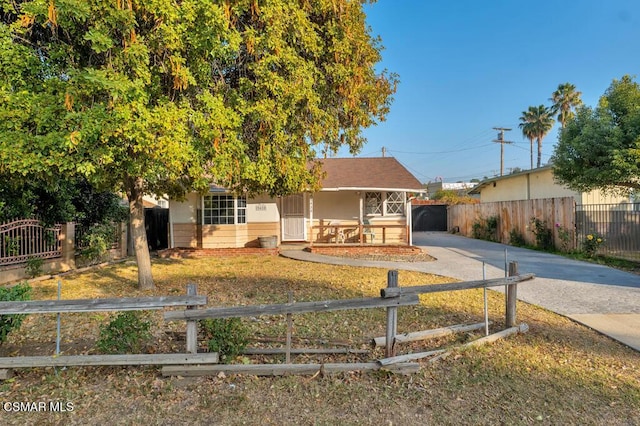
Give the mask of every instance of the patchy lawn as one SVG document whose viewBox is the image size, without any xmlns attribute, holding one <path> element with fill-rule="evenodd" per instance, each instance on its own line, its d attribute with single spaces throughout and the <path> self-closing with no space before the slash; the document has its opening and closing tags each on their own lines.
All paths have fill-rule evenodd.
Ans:
<svg viewBox="0 0 640 426">
<path fill-rule="evenodd" d="M 347 373 L 329 376 L 254 377 L 242 376 L 187 378 L 163 378 L 156 367 L 107 367 L 16 370 L 15 378 L 0 384 L 1 402 L 72 402 L 74 411 L 61 413 L 0 411 L 3 424 L 239 424 L 621 424 L 640 424 L 640 354 L 567 319 L 520 302 L 517 319 L 530 325 L 530 331 L 480 348 L 454 352 L 449 358 L 433 363 L 423 361 L 420 373 L 404 376 L 376 373 Z M 233 305 L 286 302 L 290 291 L 298 301 L 375 296 L 386 283 L 386 270 L 310 264 L 277 257 L 246 256 L 153 261 L 158 295 L 184 294 L 186 283 L 196 282 L 200 294 L 208 294 L 210 305 Z M 294 344 L 300 347 L 344 346 L 368 350 L 371 337 L 384 335 L 385 313 L 383 309 L 294 315 Z M 482 289 L 429 295 L 418 307 L 399 308 L 399 332 L 416 331 L 459 323 L 482 322 Z M 151 295 L 136 290 L 136 268 L 126 262 L 62 279 L 62 298 L 113 297 Z M 0 348 L 3 355 L 51 355 L 55 349 L 55 315 L 30 315 L 16 334 Z M 95 353 L 93 345 L 100 325 L 110 316 L 106 314 L 71 314 L 62 316 L 62 349 L 66 354 Z M 183 323 L 165 323 L 160 312 L 154 312 L 154 341 L 149 351 L 184 351 Z M 284 337 L 285 317 L 273 316 L 245 320 L 254 337 L 251 346 L 266 346 Z M 365 355 L 292 357 L 294 362 L 369 362 L 383 356 L 380 348 Z M 480 336 L 467 334 L 399 348 L 401 353 L 448 347 Z M 494 322 L 492 332 L 503 328 L 504 296 L 489 291 L 490 319 Z M 400 286 L 452 281 L 444 277 L 400 271 Z M 34 299 L 53 299 L 57 295 L 57 280 L 34 283 Z M 284 362 L 283 357 L 251 358 L 251 362 Z"/>
</svg>

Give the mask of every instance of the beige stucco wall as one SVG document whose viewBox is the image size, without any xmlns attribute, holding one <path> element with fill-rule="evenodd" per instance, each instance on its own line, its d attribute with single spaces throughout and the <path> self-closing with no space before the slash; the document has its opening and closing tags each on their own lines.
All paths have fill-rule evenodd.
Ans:
<svg viewBox="0 0 640 426">
<path fill-rule="evenodd" d="M 328 191 L 313 194 L 313 217 L 321 219 L 355 220 L 359 217 L 360 211 L 360 195 L 355 191 Z"/>
<path fill-rule="evenodd" d="M 527 177 L 522 175 L 518 175 L 507 179 L 503 179 L 492 183 L 490 183 L 481 190 L 481 202 L 489 202 L 515 200 L 526 199 L 528 198 Z"/>
<path fill-rule="evenodd" d="M 572 197 L 578 201 L 579 193 L 555 182 L 552 169 L 545 169 L 538 172 L 535 171 L 530 174 L 530 191 L 531 191 L 529 199 Z"/>
<path fill-rule="evenodd" d="M 200 203 L 200 195 L 196 193 L 189 193 L 184 201 L 169 200 L 170 212 L 170 221 L 173 223 L 196 223 L 197 217 L 197 210 Z"/>
<path fill-rule="evenodd" d="M 599 190 L 595 190 L 587 193 L 582 194 L 577 204 L 614 204 L 627 203 L 630 201 L 628 197 L 623 196 L 606 194 Z"/>
<path fill-rule="evenodd" d="M 280 214 L 277 199 L 266 196 L 259 196 L 247 200 L 247 223 L 278 223 L 280 220 Z"/>
<path fill-rule="evenodd" d="M 572 190 L 563 185 L 555 182 L 552 168 L 546 168 L 541 170 L 534 170 L 529 173 L 515 175 L 506 177 L 488 185 L 481 189 L 481 202 L 485 203 L 490 202 L 569 197 L 573 197 L 577 204 L 592 204 L 621 203 L 628 202 L 628 197 L 607 195 L 598 190 L 595 190 L 588 193 L 581 193 Z"/>
</svg>

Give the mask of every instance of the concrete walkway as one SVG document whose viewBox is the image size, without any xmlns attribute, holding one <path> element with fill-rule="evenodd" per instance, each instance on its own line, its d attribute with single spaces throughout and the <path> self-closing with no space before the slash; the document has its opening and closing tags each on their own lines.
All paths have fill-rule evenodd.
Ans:
<svg viewBox="0 0 640 426">
<path fill-rule="evenodd" d="M 507 261 L 517 261 L 520 273 L 536 273 L 536 279 L 518 284 L 518 299 L 547 309 L 570 318 L 640 351 L 640 276 L 600 265 L 577 261 L 556 255 L 442 233 L 414 233 L 414 243 L 436 258 L 436 262 L 396 262 L 366 261 L 313 254 L 299 250 L 282 250 L 281 255 L 299 260 L 340 265 L 363 266 L 416 271 L 451 277 L 466 281 L 482 279 L 482 262 L 486 263 L 486 278 L 504 277 L 505 248 L 507 252 Z"/>
</svg>

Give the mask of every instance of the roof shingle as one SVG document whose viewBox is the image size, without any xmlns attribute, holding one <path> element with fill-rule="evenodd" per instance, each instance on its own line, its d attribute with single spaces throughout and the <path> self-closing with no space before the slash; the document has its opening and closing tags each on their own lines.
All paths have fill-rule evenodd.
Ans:
<svg viewBox="0 0 640 426">
<path fill-rule="evenodd" d="M 412 174 L 393 157 L 379 157 L 377 158 L 331 158 L 318 160 L 322 165 L 322 169 L 326 172 L 326 176 L 321 183 L 322 189 L 326 190 L 343 188 L 362 189 L 379 189 L 421 191 L 423 186 Z"/>
</svg>

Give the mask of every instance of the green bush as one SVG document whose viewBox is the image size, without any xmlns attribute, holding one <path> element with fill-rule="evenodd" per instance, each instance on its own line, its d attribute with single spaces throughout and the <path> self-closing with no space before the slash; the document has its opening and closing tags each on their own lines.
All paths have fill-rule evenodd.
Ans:
<svg viewBox="0 0 640 426">
<path fill-rule="evenodd" d="M 527 245 L 525 238 L 522 233 L 518 232 L 516 229 L 512 229 L 509 234 L 510 236 L 510 244 L 514 246 L 523 247 Z"/>
<path fill-rule="evenodd" d="M 35 257 L 30 257 L 26 263 L 25 270 L 27 274 L 30 278 L 34 278 L 43 274 L 43 269 L 44 259 Z"/>
<path fill-rule="evenodd" d="M 534 234 L 536 238 L 536 246 L 543 250 L 553 250 L 554 248 L 553 234 L 551 229 L 547 227 L 546 222 L 536 218 L 532 216 L 531 221 L 531 230 Z"/>
<path fill-rule="evenodd" d="M 245 348 L 248 342 L 249 330 L 242 322 L 240 318 L 227 318 L 225 319 L 209 319 L 201 320 L 200 324 L 204 337 L 207 341 L 208 348 L 210 352 L 218 352 L 221 362 L 228 363 L 237 357 Z"/>
<path fill-rule="evenodd" d="M 583 244 L 583 248 L 588 257 L 593 257 L 595 256 L 600 245 L 604 243 L 604 238 L 597 233 L 587 234 Z"/>
<path fill-rule="evenodd" d="M 497 232 L 499 220 L 499 216 L 491 216 L 486 218 L 479 217 L 472 225 L 472 238 L 490 241 L 498 241 Z"/>
<path fill-rule="evenodd" d="M 22 283 L 11 287 L 0 287 L 0 301 L 25 301 L 30 299 L 31 291 L 31 287 L 26 283 Z M 24 314 L 16 314 L 12 315 L 0 315 L 0 344 L 5 342 L 10 332 L 19 328 L 26 315 Z"/>
<path fill-rule="evenodd" d="M 127 354 L 140 353 L 142 349 L 151 337 L 150 329 L 151 327 L 151 322 L 145 319 L 145 315 L 138 311 L 125 311 L 119 313 L 112 321 L 107 324 L 100 327 L 100 334 L 98 339 L 96 345 L 101 352 L 109 354 Z"/>
<path fill-rule="evenodd" d="M 82 238 L 81 246 L 84 247 L 81 251 L 81 256 L 91 262 L 98 262 L 104 259 L 114 240 L 114 232 L 113 225 L 108 223 L 102 223 L 91 226 L 87 232 Z"/>
</svg>

